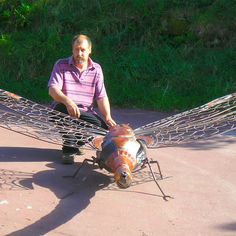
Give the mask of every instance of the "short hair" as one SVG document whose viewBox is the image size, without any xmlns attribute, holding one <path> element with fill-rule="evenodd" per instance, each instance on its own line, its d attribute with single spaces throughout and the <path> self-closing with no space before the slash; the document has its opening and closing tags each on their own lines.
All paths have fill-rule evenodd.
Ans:
<svg viewBox="0 0 236 236">
<path fill-rule="evenodd" d="M 90 38 L 86 35 L 80 34 L 76 35 L 75 35 L 72 40 L 72 46 L 73 48 L 74 44 L 81 44 L 84 39 L 88 42 L 88 46 L 89 46 L 91 50 L 92 48 L 92 42 Z"/>
</svg>

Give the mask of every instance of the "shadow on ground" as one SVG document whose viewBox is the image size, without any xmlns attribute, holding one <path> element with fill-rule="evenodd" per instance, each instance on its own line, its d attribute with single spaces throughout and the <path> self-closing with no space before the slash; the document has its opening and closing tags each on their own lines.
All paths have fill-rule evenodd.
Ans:
<svg viewBox="0 0 236 236">
<path fill-rule="evenodd" d="M 182 144 L 176 145 L 174 146 L 178 147 L 185 148 L 193 150 L 208 150 L 220 148 L 225 147 L 228 145 L 235 144 L 236 142 L 235 133 L 231 133 L 233 134 L 218 135 L 209 139 L 199 140 L 198 140 L 194 142 Z"/>
<path fill-rule="evenodd" d="M 222 224 L 217 226 L 218 229 L 224 231 L 235 231 L 236 233 L 236 222 L 231 222 L 233 223 L 228 223 Z"/>
<path fill-rule="evenodd" d="M 61 156 L 61 151 L 59 150 L 53 149 L 49 149 L 41 148 L 43 149 L 37 148 L 32 148 L 26 147 L 28 148 L 22 147 L 0 147 L 0 162 L 14 162 L 18 161 L 23 162 L 41 162 L 45 161 L 54 162 L 59 162 L 60 154 Z"/>
<path fill-rule="evenodd" d="M 0 172 L 5 174 L 5 181 L 2 177 L 2 185 L 9 190 L 12 190 L 16 188 L 29 189 L 33 189 L 32 183 L 45 188 L 49 189 L 60 199 L 58 204 L 54 210 L 34 223 L 20 230 L 8 234 L 13 236 L 18 235 L 22 235 L 26 236 L 31 235 L 45 235 L 50 231 L 69 221 L 71 219 L 86 208 L 90 203 L 90 199 L 94 197 L 97 191 L 109 185 L 111 180 L 104 174 L 100 173 L 95 170 L 86 168 L 89 173 L 84 181 L 79 181 L 76 179 L 63 178 L 64 175 L 68 175 L 74 172 L 77 166 L 65 166 L 60 164 L 58 160 L 58 151 L 49 149 L 45 150 L 34 148 L 19 148 L 5 147 L 0 149 L 1 155 L 0 160 L 1 162 L 8 161 L 22 162 L 43 161 L 55 161 L 45 166 L 50 169 L 33 174 L 25 172 L 5 170 L 1 169 Z"/>
<path fill-rule="evenodd" d="M 34 185 L 37 185 L 48 189 L 54 193 L 59 200 L 58 204 L 55 209 L 32 224 L 24 228 L 7 235 L 16 236 L 45 235 L 50 231 L 55 229 L 61 225 L 64 224 L 89 206 L 91 198 L 95 196 L 96 192 L 100 190 L 119 191 L 128 192 L 136 194 L 143 194 L 158 197 L 162 197 L 158 189 L 157 190 L 154 182 L 153 184 L 154 193 L 147 193 L 140 191 L 136 191 L 131 188 L 124 190 L 120 190 L 116 185 L 111 176 L 97 171 L 96 168 L 91 165 L 86 165 L 79 174 L 79 178 L 65 178 L 62 176 L 71 175 L 77 169 L 77 165 L 62 165 L 59 158 L 58 158 L 62 151 L 51 149 L 30 148 L 12 147 L 0 147 L 0 162 L 47 162 L 46 166 L 47 170 L 40 171 L 36 173 L 29 173 L 25 170 L 19 171 L 0 169 L 1 178 L 0 176 L 0 190 L 32 190 Z M 141 184 L 153 181 L 150 171 L 147 169 L 133 173 L 134 180 L 132 186 Z"/>
</svg>

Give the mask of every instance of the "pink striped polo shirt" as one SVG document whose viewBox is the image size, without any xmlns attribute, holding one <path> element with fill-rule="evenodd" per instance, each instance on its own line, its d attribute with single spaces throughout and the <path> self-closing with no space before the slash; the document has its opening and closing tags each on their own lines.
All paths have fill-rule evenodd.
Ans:
<svg viewBox="0 0 236 236">
<path fill-rule="evenodd" d="M 81 73 L 76 67 L 73 62 L 72 56 L 68 58 L 61 59 L 56 62 L 52 71 L 50 79 L 48 83 L 48 87 L 55 86 L 61 89 L 63 93 L 71 99 L 84 111 L 93 111 L 93 105 L 94 99 L 98 100 L 102 98 L 107 96 L 105 87 L 103 74 L 101 66 L 97 63 L 93 62 L 89 57 L 89 68 Z"/>
</svg>

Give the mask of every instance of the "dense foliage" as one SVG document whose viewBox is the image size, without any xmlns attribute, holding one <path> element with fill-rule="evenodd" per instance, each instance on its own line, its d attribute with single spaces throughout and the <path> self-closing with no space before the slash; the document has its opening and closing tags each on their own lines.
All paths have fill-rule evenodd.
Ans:
<svg viewBox="0 0 236 236">
<path fill-rule="evenodd" d="M 50 101 L 47 91 L 47 82 L 54 64 L 57 59 L 69 56 L 71 52 L 71 40 L 74 34 L 81 33 L 89 34 L 94 44 L 92 58 L 101 64 L 104 71 L 106 84 L 112 106 L 148 108 L 163 110 L 186 109 L 203 103 L 209 100 L 236 91 L 235 77 L 236 67 L 236 5 L 235 0 L 147 0 L 89 0 L 0 0 L 0 87 L 37 101 L 44 102 Z"/>
</svg>

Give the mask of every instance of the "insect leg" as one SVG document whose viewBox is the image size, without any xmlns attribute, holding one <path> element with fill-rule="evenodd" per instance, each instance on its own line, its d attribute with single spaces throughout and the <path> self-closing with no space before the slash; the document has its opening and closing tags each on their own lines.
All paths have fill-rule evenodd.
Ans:
<svg viewBox="0 0 236 236">
<path fill-rule="evenodd" d="M 80 164 L 76 171 L 75 171 L 73 175 L 69 176 L 63 176 L 66 177 L 75 178 L 78 174 L 80 170 L 81 170 L 84 165 L 90 162 L 91 163 L 92 161 L 93 165 L 96 163 L 97 163 L 97 158 L 96 157 L 92 157 L 92 159 L 87 159 L 87 158 L 83 160 L 82 164 Z"/>
<path fill-rule="evenodd" d="M 154 161 L 149 161 L 149 160 L 147 157 L 146 160 L 145 160 L 148 165 L 152 175 L 153 179 L 154 180 L 156 184 L 163 196 L 163 199 L 166 201 L 168 201 L 167 197 L 168 198 L 173 198 L 170 196 L 165 194 L 162 189 L 158 183 L 158 182 L 154 173 L 151 166 L 151 163 L 159 163 Z M 160 167 L 159 164 L 157 164 L 159 169 L 160 171 Z M 162 177 L 161 171 L 160 173 L 161 177 Z"/>
<path fill-rule="evenodd" d="M 158 168 L 158 169 L 161 179 L 163 179 L 163 177 L 160 166 L 158 161 L 154 160 L 156 161 L 152 160 L 150 160 L 149 163 L 151 164 L 156 163 Z"/>
</svg>

